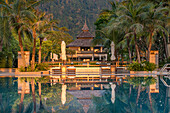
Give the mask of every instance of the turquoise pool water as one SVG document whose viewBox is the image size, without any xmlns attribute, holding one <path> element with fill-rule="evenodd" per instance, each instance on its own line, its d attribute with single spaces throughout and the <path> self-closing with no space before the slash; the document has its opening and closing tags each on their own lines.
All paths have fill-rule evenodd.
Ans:
<svg viewBox="0 0 170 113">
<path fill-rule="evenodd" d="M 32 92 L 32 88 L 33 84 L 31 84 L 31 80 L 27 78 L 26 82 L 29 82 L 25 89 L 28 91 L 28 94 L 24 94 L 23 104 L 21 106 L 21 88 L 24 85 L 20 84 L 18 88 L 18 78 L 0 78 L 0 113 L 19 113 L 17 112 L 26 113 L 32 113 L 34 112 L 41 113 L 96 113 L 150 113 L 154 112 L 155 113 L 170 113 L 170 89 L 164 86 L 160 80 L 159 85 L 159 92 L 155 93 L 151 93 L 148 85 L 142 85 L 139 92 L 138 84 L 134 85 L 130 85 L 129 83 L 125 83 L 119 84 L 115 83 L 95 84 L 76 84 L 65 84 L 51 83 L 47 82 L 45 83 L 41 83 L 41 91 L 37 79 L 34 79 L 35 83 L 35 96 Z M 33 102 L 33 98 L 36 99 Z M 170 82 L 167 80 L 168 84 Z M 34 106 L 35 104 L 36 102 L 36 106 Z"/>
</svg>

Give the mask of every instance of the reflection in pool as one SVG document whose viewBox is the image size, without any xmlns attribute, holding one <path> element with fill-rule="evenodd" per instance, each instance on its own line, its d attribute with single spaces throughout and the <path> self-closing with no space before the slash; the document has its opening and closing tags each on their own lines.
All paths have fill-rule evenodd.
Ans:
<svg viewBox="0 0 170 113">
<path fill-rule="evenodd" d="M 15 78 L 0 78 L 0 113 L 15 113 L 19 112 L 24 113 L 29 113 L 33 112 L 42 113 L 75 113 L 126 113 L 152 113 L 150 112 L 159 113 L 168 113 L 170 108 L 170 88 L 165 87 L 160 81 L 159 84 L 159 89 L 153 89 L 154 85 L 147 84 L 148 79 L 144 81 L 139 81 L 142 79 L 137 77 L 132 79 L 134 80 L 129 79 L 127 83 L 118 84 L 111 82 L 101 84 L 89 83 L 67 83 L 63 84 L 55 83 L 50 83 L 48 78 L 44 79 L 45 78 L 19 78 L 21 79 Z M 25 92 L 24 94 L 23 87 L 25 86 Z M 167 78 L 167 84 L 169 81 Z M 23 99 L 23 104 L 21 103 Z M 151 81 L 152 79 L 148 80 Z"/>
</svg>

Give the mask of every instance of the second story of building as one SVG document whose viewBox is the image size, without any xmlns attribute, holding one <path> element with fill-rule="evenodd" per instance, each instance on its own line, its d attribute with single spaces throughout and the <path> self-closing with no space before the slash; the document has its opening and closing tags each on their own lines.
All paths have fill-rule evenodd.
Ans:
<svg viewBox="0 0 170 113">
<path fill-rule="evenodd" d="M 94 38 L 94 37 L 90 32 L 86 22 L 85 20 L 85 23 L 80 34 L 76 37 L 76 40 L 75 40 L 69 44 L 68 43 L 67 48 L 77 51 L 79 53 L 86 53 L 97 52 L 99 53 L 103 51 L 103 45 L 97 45 L 93 46 L 92 43 L 92 42 Z"/>
</svg>

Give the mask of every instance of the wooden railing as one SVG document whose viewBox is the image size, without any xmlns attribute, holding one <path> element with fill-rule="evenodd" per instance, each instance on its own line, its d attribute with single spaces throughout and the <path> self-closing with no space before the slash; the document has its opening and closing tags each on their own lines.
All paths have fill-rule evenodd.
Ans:
<svg viewBox="0 0 170 113">
<path fill-rule="evenodd" d="M 129 64 L 129 62 L 127 61 L 69 61 L 71 62 L 66 61 L 64 64 L 67 66 L 71 66 L 82 67 L 87 67 L 85 66 L 89 67 L 93 67 L 108 66 L 123 67 L 127 67 Z M 52 67 L 55 67 L 60 66 L 64 63 L 61 61 L 57 61 L 53 62 L 43 62 L 48 64 Z"/>
</svg>

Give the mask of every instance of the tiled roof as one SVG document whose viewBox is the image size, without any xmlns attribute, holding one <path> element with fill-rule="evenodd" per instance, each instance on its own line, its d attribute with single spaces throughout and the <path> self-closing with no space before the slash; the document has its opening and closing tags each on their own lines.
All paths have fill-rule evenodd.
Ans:
<svg viewBox="0 0 170 113">
<path fill-rule="evenodd" d="M 67 47 L 91 47 L 92 45 L 92 43 L 93 39 L 76 39 L 76 40 L 67 45 Z M 101 47 L 101 45 L 97 45 L 94 47 Z"/>
<path fill-rule="evenodd" d="M 88 31 L 82 31 L 77 37 L 77 38 L 80 37 L 86 37 L 84 38 L 88 37 L 86 38 L 91 37 L 95 37 Z"/>
</svg>

